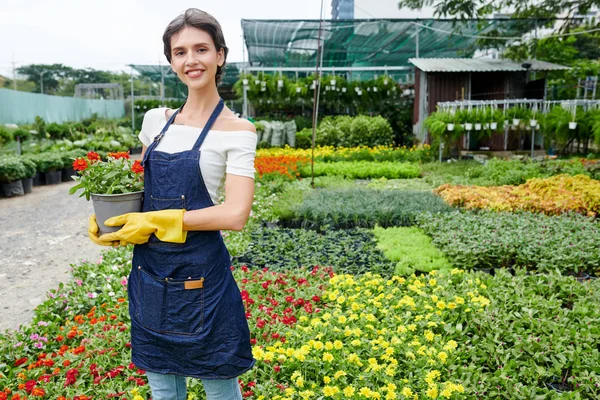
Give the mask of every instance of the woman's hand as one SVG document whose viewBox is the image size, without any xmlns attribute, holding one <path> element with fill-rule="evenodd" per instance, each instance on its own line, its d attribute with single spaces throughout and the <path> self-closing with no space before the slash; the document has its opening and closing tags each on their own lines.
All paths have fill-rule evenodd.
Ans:
<svg viewBox="0 0 600 400">
<path fill-rule="evenodd" d="M 183 215 L 187 211 L 183 209 L 171 210 L 173 209 L 148 212 L 129 213 L 110 218 L 103 223 L 107 226 L 117 226 L 124 225 L 121 229 L 115 232 L 104 234 L 99 237 L 99 241 L 110 242 L 118 242 L 122 244 L 142 244 L 147 242 L 152 234 L 155 234 L 158 239 L 164 242 L 179 243 L 185 243 L 187 236 L 187 231 L 183 231 Z"/>
</svg>

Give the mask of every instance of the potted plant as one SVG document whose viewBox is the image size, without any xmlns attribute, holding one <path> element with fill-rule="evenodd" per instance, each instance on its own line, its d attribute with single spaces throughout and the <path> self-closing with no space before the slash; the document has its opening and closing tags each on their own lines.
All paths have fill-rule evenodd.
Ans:
<svg viewBox="0 0 600 400">
<path fill-rule="evenodd" d="M 44 174 L 45 182 L 48 185 L 61 183 L 62 179 L 62 175 L 63 161 L 60 153 L 56 152 L 46 152 L 38 155 L 37 162 L 38 166 L 38 170 Z"/>
<path fill-rule="evenodd" d="M 33 185 L 33 178 L 36 174 L 36 163 L 28 157 L 21 156 L 21 160 L 26 170 L 26 176 L 21 179 L 23 187 L 24 193 L 25 194 L 31 193 Z"/>
<path fill-rule="evenodd" d="M 77 158 L 72 164 L 78 175 L 71 177 L 79 183 L 69 189 L 69 194 L 73 194 L 79 190 L 83 190 L 79 197 L 85 196 L 88 201 L 92 199 L 95 214 L 99 229 L 99 235 L 116 231 L 121 228 L 105 226 L 104 222 L 109 218 L 127 213 L 142 211 L 143 191 L 143 168 L 139 160 L 132 162 L 127 152 L 108 153 L 106 161 L 102 160 L 97 152 L 89 151 L 86 157 Z"/>
<path fill-rule="evenodd" d="M 19 157 L 13 156 L 6 156 L 1 158 L 0 159 L 0 185 L 3 192 L 6 197 L 20 196 L 25 194 L 24 193 L 21 179 L 26 177 L 27 173 L 27 169 L 23 164 Z"/>
</svg>

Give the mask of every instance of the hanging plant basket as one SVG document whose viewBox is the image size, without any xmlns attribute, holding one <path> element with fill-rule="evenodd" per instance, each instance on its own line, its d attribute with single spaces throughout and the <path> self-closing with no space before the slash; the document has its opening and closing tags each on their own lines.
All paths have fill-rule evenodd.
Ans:
<svg viewBox="0 0 600 400">
<path fill-rule="evenodd" d="M 482 128 L 482 124 L 480 123 L 475 123 L 475 129 L 476 131 L 480 131 Z"/>
<path fill-rule="evenodd" d="M 532 119 L 528 122 L 530 122 L 530 126 L 532 127 L 536 127 L 537 125 L 537 120 L 533 119 Z"/>
<path fill-rule="evenodd" d="M 465 128 L 468 132 L 469 131 L 473 129 L 473 124 L 471 123 L 465 123 Z"/>
<path fill-rule="evenodd" d="M 497 129 L 497 122 L 491 122 L 490 125 L 490 129 L 495 130 Z"/>
<path fill-rule="evenodd" d="M 453 131 L 455 127 L 455 124 L 453 123 L 448 123 L 447 126 L 447 130 L 449 131 Z"/>
<path fill-rule="evenodd" d="M 574 130 L 577 128 L 577 122 L 569 122 L 569 129 Z"/>
<path fill-rule="evenodd" d="M 515 127 L 519 125 L 520 121 L 520 119 L 516 118 L 514 118 L 513 121 L 513 126 L 515 126 Z"/>
</svg>

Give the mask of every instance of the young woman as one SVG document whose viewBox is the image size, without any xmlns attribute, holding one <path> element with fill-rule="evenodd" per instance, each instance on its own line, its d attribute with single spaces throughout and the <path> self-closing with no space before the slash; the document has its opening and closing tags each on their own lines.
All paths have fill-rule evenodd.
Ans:
<svg viewBox="0 0 600 400">
<path fill-rule="evenodd" d="M 211 15 L 197 9 L 188 9 L 169 24 L 163 35 L 165 55 L 173 70 L 189 90 L 188 98 L 179 110 L 155 109 L 146 112 L 139 137 L 144 145 L 142 154 L 145 182 L 143 212 L 126 214 L 109 219 L 105 225 L 123 226 L 119 231 L 99 236 L 95 215 L 90 218 L 89 236 L 92 240 L 103 245 L 135 244 L 128 288 L 131 335 L 132 360 L 136 366 L 146 370 L 153 400 L 186 400 L 186 376 L 202 379 L 208 400 L 242 400 L 237 377 L 252 368 L 255 361 L 252 356 L 249 331 L 240 292 L 230 270 L 230 257 L 219 230 L 242 230 L 249 216 L 254 196 L 254 161 L 257 137 L 253 123 L 238 118 L 225 106 L 217 91 L 228 52 L 220 25 Z M 225 185 L 225 201 L 218 205 L 219 191 Z"/>
</svg>

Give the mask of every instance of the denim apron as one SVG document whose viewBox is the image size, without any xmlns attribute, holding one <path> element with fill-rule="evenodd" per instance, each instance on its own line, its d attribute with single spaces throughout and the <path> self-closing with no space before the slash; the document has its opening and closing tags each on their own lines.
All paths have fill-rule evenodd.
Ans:
<svg viewBox="0 0 600 400">
<path fill-rule="evenodd" d="M 230 256 L 219 231 L 188 231 L 186 242 L 182 244 L 162 242 L 153 233 L 147 243 L 134 246 L 131 272 L 128 283 L 129 311 L 131 319 L 131 338 L 132 360 L 137 367 L 157 373 L 169 373 L 204 379 L 226 379 L 236 377 L 252 368 L 255 361 L 252 355 L 249 330 L 241 295 L 230 269 Z M 143 160 L 145 185 L 144 189 L 143 212 L 171 209 L 197 210 L 214 205 L 205 184 L 199 167 L 201 145 L 224 106 L 221 99 L 192 149 L 173 154 L 154 150 L 181 109 L 176 110 L 161 131 L 147 149 Z"/>
</svg>

